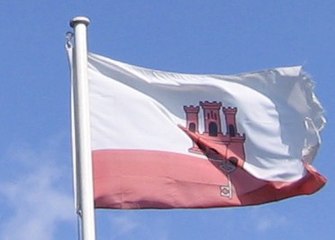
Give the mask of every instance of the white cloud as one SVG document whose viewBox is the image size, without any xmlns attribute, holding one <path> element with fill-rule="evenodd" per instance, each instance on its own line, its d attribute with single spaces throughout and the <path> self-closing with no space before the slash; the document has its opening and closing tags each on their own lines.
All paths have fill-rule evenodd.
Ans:
<svg viewBox="0 0 335 240">
<path fill-rule="evenodd" d="M 270 216 L 263 216 L 257 221 L 256 228 L 257 230 L 262 232 L 275 228 L 281 227 L 286 225 L 287 221 L 287 219 L 283 216 L 276 216 L 278 217 Z"/>
<path fill-rule="evenodd" d="M 123 216 L 119 216 L 112 219 L 112 223 L 118 231 L 118 235 L 126 235 L 132 233 L 136 228 L 141 227 L 139 223 L 135 219 L 128 217 Z"/>
<path fill-rule="evenodd" d="M 0 239 L 7 240 L 23 240 L 27 239 L 42 240 L 53 240 L 56 232 L 59 231 L 60 224 L 75 224 L 75 217 L 72 196 L 68 189 L 71 189 L 71 185 L 64 187 L 64 184 L 71 184 L 71 173 L 70 169 L 63 173 L 64 155 L 62 160 L 58 152 L 66 152 L 57 142 L 62 140 L 55 138 L 44 145 L 43 150 L 35 150 L 30 147 L 18 147 L 14 150 L 9 151 L 10 153 L 7 159 L 10 162 L 9 167 L 17 169 L 16 173 L 14 169 L 8 171 L 13 172 L 0 182 L 0 195 L 3 203 L 0 209 L 1 220 L 0 229 Z M 6 208 L 1 210 L 5 206 Z"/>
<path fill-rule="evenodd" d="M 98 239 L 131 239 L 164 240 L 168 239 L 169 233 L 168 219 L 162 220 L 160 217 L 159 219 L 160 211 L 154 213 L 150 211 L 137 211 L 139 210 L 131 211 L 133 210 L 127 211 L 123 210 L 119 211 L 103 210 L 99 210 L 97 213 L 97 217 L 99 220 L 97 227 Z"/>
<path fill-rule="evenodd" d="M 254 207 L 252 210 L 251 221 L 254 225 L 254 229 L 258 232 L 266 232 L 274 229 L 283 228 L 289 225 L 289 219 L 284 215 L 268 208 L 264 207 Z"/>
</svg>

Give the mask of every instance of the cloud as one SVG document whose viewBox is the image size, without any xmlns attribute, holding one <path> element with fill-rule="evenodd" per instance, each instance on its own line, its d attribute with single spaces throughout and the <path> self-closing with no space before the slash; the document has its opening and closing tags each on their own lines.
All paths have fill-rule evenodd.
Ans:
<svg viewBox="0 0 335 240">
<path fill-rule="evenodd" d="M 284 215 L 268 208 L 264 207 L 254 207 L 251 212 L 251 221 L 254 225 L 254 229 L 258 232 L 263 233 L 274 229 L 283 228 L 289 225 L 289 219 Z"/>
<path fill-rule="evenodd" d="M 273 217 L 275 216 L 263 216 L 257 221 L 256 225 L 256 229 L 261 232 L 264 232 L 271 229 L 281 227 L 286 225 L 287 221 L 287 219 L 283 216 Z"/>
<path fill-rule="evenodd" d="M 112 225 L 116 228 L 114 229 L 118 229 L 118 235 L 126 235 L 131 233 L 135 231 L 137 227 L 138 228 L 141 227 L 139 223 L 133 218 L 128 217 L 124 216 L 119 216 L 117 217 L 112 219 Z"/>
<path fill-rule="evenodd" d="M 11 168 L 6 175 L 3 171 L 7 178 L 1 179 L 0 186 L 0 196 L 2 205 L 0 209 L 1 214 L 0 235 L 0 239 L 9 240 L 22 240 L 27 239 L 42 240 L 54 240 L 56 234 L 64 224 L 74 225 L 75 221 L 74 209 L 72 196 L 67 185 L 71 185 L 71 170 L 64 171 L 64 167 L 60 167 L 64 164 L 64 155 L 59 153 L 65 152 L 59 141 L 63 141 L 63 138 L 55 137 L 43 145 L 42 149 L 33 150 L 33 147 L 22 146 L 9 150 L 7 161 L 7 167 Z"/>
<path fill-rule="evenodd" d="M 97 226 L 97 235 L 98 239 L 131 239 L 164 240 L 168 239 L 169 233 L 169 219 L 159 217 L 163 213 L 160 211 L 145 211 L 131 210 L 127 211 L 123 210 L 116 210 L 112 212 L 109 210 L 97 210 L 97 217 L 98 221 Z"/>
</svg>

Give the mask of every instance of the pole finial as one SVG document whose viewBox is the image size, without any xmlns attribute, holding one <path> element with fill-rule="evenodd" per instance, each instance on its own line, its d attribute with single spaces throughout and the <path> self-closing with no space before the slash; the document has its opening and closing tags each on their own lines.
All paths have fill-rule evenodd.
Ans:
<svg viewBox="0 0 335 240">
<path fill-rule="evenodd" d="M 78 17 L 74 17 L 70 22 L 70 26 L 73 28 L 76 24 L 82 23 L 86 25 L 87 27 L 90 23 L 90 21 L 88 17 L 82 16 L 76 16 Z"/>
</svg>

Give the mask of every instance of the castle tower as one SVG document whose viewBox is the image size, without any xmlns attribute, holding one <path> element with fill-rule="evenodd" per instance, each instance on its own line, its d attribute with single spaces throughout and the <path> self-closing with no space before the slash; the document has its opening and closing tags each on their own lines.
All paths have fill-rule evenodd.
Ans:
<svg viewBox="0 0 335 240">
<path fill-rule="evenodd" d="M 223 103 L 219 102 L 215 102 L 217 101 L 211 102 L 206 101 L 204 102 L 200 102 L 200 106 L 203 108 L 205 129 L 204 134 L 206 134 L 209 136 L 215 137 L 219 135 L 222 135 L 221 124 L 220 113 L 219 111 Z"/>
<path fill-rule="evenodd" d="M 188 130 L 192 132 L 197 133 L 199 132 L 199 119 L 198 121 L 199 106 L 195 106 L 191 105 L 189 106 L 184 106 L 184 110 L 186 114 L 186 125 Z"/>
<path fill-rule="evenodd" d="M 235 137 L 238 133 L 237 134 L 236 119 L 237 108 L 227 107 L 223 107 L 222 110 L 225 116 L 227 132 L 226 134 L 231 137 Z"/>
</svg>

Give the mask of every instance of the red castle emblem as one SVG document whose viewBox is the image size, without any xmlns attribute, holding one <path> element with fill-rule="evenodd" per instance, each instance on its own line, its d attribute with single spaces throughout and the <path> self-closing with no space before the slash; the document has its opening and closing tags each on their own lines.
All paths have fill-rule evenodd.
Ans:
<svg viewBox="0 0 335 240">
<path fill-rule="evenodd" d="M 191 105 L 189 106 L 184 106 L 184 110 L 186 114 L 186 127 L 181 127 L 189 136 L 193 141 L 193 145 L 189 150 L 190 152 L 200 154 L 206 155 L 208 159 L 218 163 L 218 166 L 223 170 L 229 173 L 233 171 L 238 167 L 242 167 L 245 160 L 244 144 L 245 140 L 245 134 L 238 133 L 236 123 L 236 119 L 237 107 L 223 107 L 221 102 L 209 102 L 207 101 L 199 103 L 203 111 L 204 127 L 204 133 L 199 132 L 199 116 L 200 107 Z M 226 131 L 224 134 L 221 127 L 221 118 L 220 111 L 221 109 L 225 118 Z"/>
</svg>

